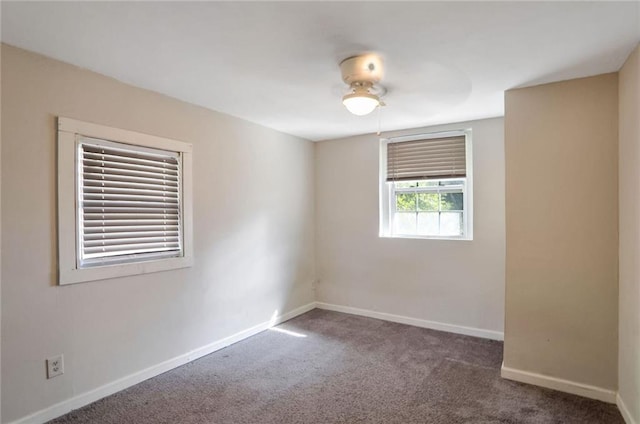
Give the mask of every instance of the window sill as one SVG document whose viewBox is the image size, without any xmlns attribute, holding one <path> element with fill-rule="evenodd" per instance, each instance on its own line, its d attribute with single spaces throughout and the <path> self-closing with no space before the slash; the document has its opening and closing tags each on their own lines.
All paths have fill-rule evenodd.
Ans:
<svg viewBox="0 0 640 424">
<path fill-rule="evenodd" d="M 59 269 L 59 285 L 65 285 L 100 280 L 137 275 L 190 267 L 193 265 L 193 258 L 190 256 L 168 258 L 130 263 L 99 266 L 86 268 Z"/>
</svg>

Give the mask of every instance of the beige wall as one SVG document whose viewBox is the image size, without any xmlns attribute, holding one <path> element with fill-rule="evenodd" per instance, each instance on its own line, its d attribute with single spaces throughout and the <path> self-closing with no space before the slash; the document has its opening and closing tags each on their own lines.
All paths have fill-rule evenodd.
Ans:
<svg viewBox="0 0 640 424">
<path fill-rule="evenodd" d="M 275 311 L 282 313 L 313 301 L 314 257 L 314 155 L 312 143 L 106 78 L 41 56 L 2 45 L 2 187 L 2 412 L 6 423 L 271 319 Z M 139 276 L 56 287 L 56 136 L 55 117 L 59 115 L 190 142 L 194 150 L 194 267 Z M 46 381 L 44 358 L 61 353 L 65 356 L 65 375 Z"/>
<path fill-rule="evenodd" d="M 619 198 L 620 202 L 619 283 L 619 369 L 618 375 L 619 396 L 636 423 L 640 423 L 640 239 L 640 44 L 628 59 L 619 74 Z"/>
<path fill-rule="evenodd" d="M 1 344 L 2 336 L 2 277 L 2 245 L 0 242 L 0 365 L 2 362 L 1 356 L 2 348 L 2 342 Z M 1 401 L 2 397 L 1 370 L 1 364 L 0 366 L 0 424 L 2 421 L 2 408 Z M 2 224 L 1 213 L 1 201 L 2 183 L 0 178 L 0 241 L 1 239 L 1 230 Z M 2 135 L 1 124 L 2 119 L 0 114 L 0 153 L 2 149 Z M 1 53 L 0 56 L 0 81 L 2 80 L 1 75 Z M 1 177 L 1 154 L 0 156 L 0 175 Z M 0 83 L 0 100 L 1 98 L 1 85 Z M 1 108 L 1 100 L 0 102 L 0 110 Z"/>
<path fill-rule="evenodd" d="M 617 73 L 514 90 L 506 92 L 505 117 L 506 192 L 506 312 L 504 362 L 506 367 L 614 390 L 617 386 L 617 339 L 618 265 L 617 118 Z"/>
<path fill-rule="evenodd" d="M 383 134 L 388 137 L 453 129 L 473 128 L 474 241 L 385 238 L 379 238 L 378 192 L 379 188 L 379 139 L 375 134 L 316 143 L 316 240 L 318 285 L 317 301 L 449 324 L 499 332 L 503 332 L 504 282 L 504 183 L 503 120 L 499 118 Z"/>
</svg>

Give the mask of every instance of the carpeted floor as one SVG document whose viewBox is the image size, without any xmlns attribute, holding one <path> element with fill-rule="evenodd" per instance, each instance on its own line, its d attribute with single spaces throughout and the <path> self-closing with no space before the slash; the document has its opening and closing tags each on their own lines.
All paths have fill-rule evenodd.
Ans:
<svg viewBox="0 0 640 424">
<path fill-rule="evenodd" d="M 58 418 L 53 423 L 96 423 L 175 424 L 216 423 L 277 424 L 300 423 L 441 423 L 446 424 L 469 423 L 479 424 L 500 423 L 625 423 L 615 406 L 575 396 L 500 379 L 499 370 L 502 358 L 502 343 L 316 309 L 279 326 Z"/>
</svg>

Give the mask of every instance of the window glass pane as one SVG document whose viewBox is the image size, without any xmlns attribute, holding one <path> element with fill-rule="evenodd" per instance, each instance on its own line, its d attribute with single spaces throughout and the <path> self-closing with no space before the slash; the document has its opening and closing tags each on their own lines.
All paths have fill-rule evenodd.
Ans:
<svg viewBox="0 0 640 424">
<path fill-rule="evenodd" d="M 441 196 L 441 210 L 463 210 L 463 193 L 442 193 Z"/>
<path fill-rule="evenodd" d="M 458 236 L 462 234 L 462 212 L 442 212 L 440 215 L 440 235 L 445 236 Z"/>
<path fill-rule="evenodd" d="M 438 181 L 433 181 L 426 180 L 422 181 L 419 181 L 417 184 L 418 187 L 431 187 L 438 186 Z"/>
<path fill-rule="evenodd" d="M 425 211 L 438 211 L 438 197 L 439 197 L 438 193 L 418 193 L 418 210 Z"/>
<path fill-rule="evenodd" d="M 418 213 L 417 234 L 422 235 L 439 235 L 439 231 L 438 212 L 429 212 L 427 213 Z"/>
<path fill-rule="evenodd" d="M 446 180 L 444 181 L 440 181 L 438 182 L 440 186 L 456 186 L 463 185 L 465 180 Z"/>
<path fill-rule="evenodd" d="M 416 187 L 415 182 L 410 182 L 404 181 L 402 182 L 395 182 L 395 188 L 407 188 Z"/>
<path fill-rule="evenodd" d="M 416 234 L 416 213 L 410 212 L 412 213 L 404 212 L 399 212 L 394 215 L 394 233 L 398 234 L 411 235 Z"/>
<path fill-rule="evenodd" d="M 416 211 L 416 193 L 396 193 L 396 211 Z"/>
</svg>

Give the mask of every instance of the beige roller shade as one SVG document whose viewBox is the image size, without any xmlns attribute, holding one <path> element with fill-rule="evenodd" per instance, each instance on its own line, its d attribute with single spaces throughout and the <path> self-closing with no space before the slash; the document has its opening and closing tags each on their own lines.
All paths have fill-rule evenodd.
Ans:
<svg viewBox="0 0 640 424">
<path fill-rule="evenodd" d="M 465 135 L 424 139 L 391 143 L 387 143 L 387 181 L 416 180 L 436 179 L 466 176 L 466 162 Z"/>
<path fill-rule="evenodd" d="M 180 185 L 180 158 L 178 153 L 147 149 L 137 149 L 133 146 L 87 141 L 80 144 L 79 150 L 81 173 L 79 184 L 81 258 L 84 265 L 99 264 L 116 261 L 124 261 L 128 258 L 179 256 L 181 249 Z"/>
</svg>

